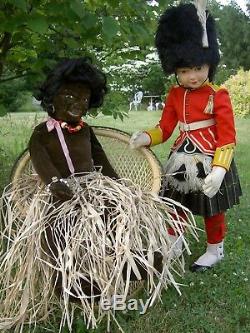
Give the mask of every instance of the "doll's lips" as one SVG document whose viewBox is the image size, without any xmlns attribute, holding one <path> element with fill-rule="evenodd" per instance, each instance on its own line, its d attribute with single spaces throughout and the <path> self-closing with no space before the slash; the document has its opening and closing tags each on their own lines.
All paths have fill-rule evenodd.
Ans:
<svg viewBox="0 0 250 333">
<path fill-rule="evenodd" d="M 68 111 L 68 113 L 71 117 L 78 118 L 82 116 L 82 111 L 78 110 L 73 110 L 75 111 Z"/>
</svg>

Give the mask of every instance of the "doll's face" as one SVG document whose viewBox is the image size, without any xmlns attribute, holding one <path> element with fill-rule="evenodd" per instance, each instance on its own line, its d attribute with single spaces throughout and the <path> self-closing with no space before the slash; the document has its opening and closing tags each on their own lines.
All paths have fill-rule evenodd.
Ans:
<svg viewBox="0 0 250 333">
<path fill-rule="evenodd" d="M 83 115 L 85 115 L 89 107 L 89 103 L 91 95 L 91 91 L 89 87 L 83 83 L 79 82 L 69 82 L 71 83 L 66 83 L 61 86 L 56 96 L 54 96 L 53 101 L 55 112 L 53 116 L 55 119 L 64 121 L 70 123 L 78 123 Z"/>
<path fill-rule="evenodd" d="M 179 83 L 186 88 L 189 88 L 194 89 L 198 88 L 205 82 L 208 77 L 209 70 L 209 66 L 205 64 L 205 65 L 194 67 L 188 67 L 178 68 L 176 72 L 178 79 Z"/>
</svg>

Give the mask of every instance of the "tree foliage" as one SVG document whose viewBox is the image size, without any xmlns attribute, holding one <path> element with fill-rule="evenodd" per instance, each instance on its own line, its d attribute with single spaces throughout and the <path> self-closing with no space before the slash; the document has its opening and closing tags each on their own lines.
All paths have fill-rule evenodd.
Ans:
<svg viewBox="0 0 250 333">
<path fill-rule="evenodd" d="M 145 0 L 126 0 L 122 1 L 110 0 L 106 1 L 96 0 L 3 0 L 0 4 L 0 84 L 16 77 L 25 77 L 31 89 L 38 83 L 58 59 L 65 57 L 91 56 L 94 62 L 103 67 L 118 59 L 124 62 L 124 58 L 132 57 L 136 53 L 127 51 L 135 46 L 139 47 L 140 52 L 146 49 L 153 43 L 158 14 L 161 7 L 155 7 L 154 11 Z"/>
<path fill-rule="evenodd" d="M 147 62 L 147 57 L 152 51 L 154 44 L 154 36 L 159 16 L 167 7 L 177 2 L 173 0 L 159 0 L 156 7 L 149 6 L 150 1 L 140 0 L 127 0 L 121 1 L 111 0 L 3 0 L 0 3 L 0 79 L 1 89 L 6 90 L 10 85 L 2 84 L 9 82 L 14 78 L 20 78 L 20 90 L 25 80 L 27 86 L 23 89 L 32 91 L 38 82 L 42 81 L 45 75 L 58 59 L 65 57 L 91 56 L 94 62 L 100 67 L 105 69 L 116 99 L 120 101 L 117 92 L 122 89 L 122 96 L 131 96 L 136 89 L 140 88 L 152 94 L 162 94 L 170 80 L 165 78 L 158 61 Z M 209 8 L 217 19 L 217 23 L 222 57 L 221 66 L 218 72 L 219 83 L 223 82 L 241 66 L 246 70 L 250 68 L 249 29 L 249 17 L 241 11 L 235 1 L 226 6 L 219 5 L 216 0 L 209 0 Z M 140 61 L 146 63 L 138 68 L 135 64 Z M 17 109 L 13 105 L 12 110 Z M 0 97 L 7 95 L 3 93 Z M 9 104 L 5 100 L 5 105 Z"/>
<path fill-rule="evenodd" d="M 3 74 L 4 66 L 17 73 L 23 73 L 29 71 L 35 72 L 60 57 L 86 55 L 96 56 L 103 51 L 109 50 L 110 54 L 121 48 L 138 45 L 142 48 L 152 43 L 155 26 L 155 14 L 145 1 L 140 1 L 127 0 L 123 1 L 77 0 L 4 0 L 0 6 L 0 42 L 1 48 L 0 65 L 0 75 Z"/>
<path fill-rule="evenodd" d="M 250 69 L 250 46 L 249 42 L 250 38 L 250 23 L 249 16 L 245 13 L 242 10 L 237 3 L 238 2 L 232 0 L 228 5 L 223 6 L 219 5 L 217 1 L 212 0 L 210 4 L 210 8 L 212 13 L 216 20 L 219 40 L 220 44 L 220 49 L 222 53 L 221 58 L 221 64 L 226 65 L 227 71 L 231 69 L 231 73 L 236 73 L 239 68 L 241 67 L 246 70 Z"/>
</svg>

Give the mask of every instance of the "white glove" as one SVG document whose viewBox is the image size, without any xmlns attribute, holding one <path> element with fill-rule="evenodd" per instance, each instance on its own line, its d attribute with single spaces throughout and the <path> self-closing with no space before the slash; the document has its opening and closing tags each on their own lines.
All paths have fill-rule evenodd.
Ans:
<svg viewBox="0 0 250 333">
<path fill-rule="evenodd" d="M 217 166 L 214 166 L 212 169 L 211 173 L 206 177 L 204 181 L 203 190 L 204 194 L 210 198 L 212 198 L 219 190 L 222 182 L 227 171 L 225 168 Z"/>
<path fill-rule="evenodd" d="M 129 144 L 131 149 L 135 149 L 144 146 L 149 146 L 151 142 L 151 138 L 150 137 L 147 133 L 143 132 L 139 131 L 141 132 L 136 132 L 131 136 Z"/>
</svg>

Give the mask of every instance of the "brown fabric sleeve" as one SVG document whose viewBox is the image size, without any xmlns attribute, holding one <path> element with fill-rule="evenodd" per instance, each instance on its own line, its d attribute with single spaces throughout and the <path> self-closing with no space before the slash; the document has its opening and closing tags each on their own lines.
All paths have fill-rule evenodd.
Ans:
<svg viewBox="0 0 250 333">
<path fill-rule="evenodd" d="M 50 157 L 47 151 L 46 150 L 43 138 L 45 134 L 42 128 L 36 128 L 33 133 L 30 139 L 28 148 L 30 153 L 32 163 L 36 171 L 41 179 L 45 184 L 49 184 L 52 180 L 52 177 L 58 177 L 59 179 L 62 178 L 61 175 L 57 169 L 52 162 Z"/>
</svg>

